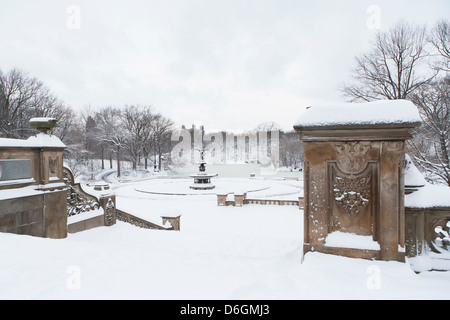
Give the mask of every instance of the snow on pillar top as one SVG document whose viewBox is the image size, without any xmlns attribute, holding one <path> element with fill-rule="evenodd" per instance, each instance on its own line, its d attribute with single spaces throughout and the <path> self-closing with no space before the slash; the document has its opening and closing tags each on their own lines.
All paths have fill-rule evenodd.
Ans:
<svg viewBox="0 0 450 320">
<path fill-rule="evenodd" d="M 58 121 L 54 118 L 39 117 L 41 118 L 32 118 L 29 122 L 31 127 L 35 128 L 40 131 L 37 135 L 29 137 L 27 140 L 6 138 L 0 138 L 0 147 L 30 147 L 35 148 L 35 147 L 58 148 L 65 148 L 66 146 L 57 136 L 53 135 L 47 134 L 48 131 L 55 127 Z"/>
<path fill-rule="evenodd" d="M 325 137 L 335 140 L 339 138 L 361 137 L 375 140 L 381 136 L 385 138 L 389 136 L 393 139 L 407 139 L 411 138 L 410 130 L 420 125 L 421 119 L 417 108 L 412 102 L 405 100 L 382 100 L 373 102 L 359 103 L 342 103 L 330 105 L 319 105 L 310 107 L 305 110 L 294 125 L 294 129 L 301 134 L 303 139 L 307 139 L 313 137 Z"/>
</svg>

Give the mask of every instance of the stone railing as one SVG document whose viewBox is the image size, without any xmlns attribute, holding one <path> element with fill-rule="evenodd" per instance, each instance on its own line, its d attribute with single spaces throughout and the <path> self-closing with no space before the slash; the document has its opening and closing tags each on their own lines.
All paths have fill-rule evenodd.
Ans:
<svg viewBox="0 0 450 320">
<path fill-rule="evenodd" d="M 406 241 L 406 255 L 409 257 L 414 257 L 424 255 L 431 255 L 436 257 L 440 257 L 437 255 L 445 254 L 447 259 L 450 259 L 450 238 L 449 234 L 450 228 L 450 207 L 409 208 L 405 207 L 405 220 L 406 228 L 405 233 Z"/>
<path fill-rule="evenodd" d="M 115 195 L 109 192 L 109 186 L 103 184 L 101 185 L 98 184 L 94 185 L 94 190 L 107 192 L 100 192 L 98 197 L 84 191 L 79 183 L 74 183 L 74 177 L 70 169 L 64 167 L 64 180 L 69 190 L 67 197 L 67 215 L 71 217 L 82 214 L 87 214 L 88 218 L 69 224 L 69 233 L 82 231 L 101 226 L 109 226 L 116 223 L 116 219 L 142 228 L 161 230 L 180 230 L 180 216 L 174 217 L 162 216 L 162 225 L 159 225 L 133 215 L 122 210 L 116 209 L 116 204 Z M 167 222 L 171 223 L 169 227 L 163 227 Z M 103 210 L 103 214 L 98 214 L 97 210 Z M 92 217 L 89 217 L 89 213 L 91 213 Z"/>
<path fill-rule="evenodd" d="M 76 183 L 72 173 L 67 167 L 63 167 L 63 173 L 64 181 L 68 189 L 67 198 L 68 233 L 74 233 L 102 226 L 113 226 L 116 222 L 115 194 L 110 193 L 101 193 L 99 197 L 97 197 L 84 191 L 80 183 Z"/>
<path fill-rule="evenodd" d="M 98 198 L 84 191 L 79 183 L 75 183 L 74 175 L 69 168 L 65 167 L 63 169 L 63 175 L 64 181 L 69 191 L 67 195 L 67 210 L 68 216 L 71 216 L 90 211 L 99 209 L 101 205 Z"/>
<path fill-rule="evenodd" d="M 265 199 L 244 199 L 244 205 L 247 204 L 251 204 L 270 205 L 278 205 L 282 206 L 285 205 L 296 206 L 300 206 L 299 204 L 301 200 L 285 200 Z M 300 198 L 298 199 L 302 199 L 304 198 Z"/>
<path fill-rule="evenodd" d="M 135 226 L 146 229 L 165 230 L 169 230 L 180 231 L 180 216 L 172 217 L 161 217 L 163 226 L 156 224 L 135 216 L 131 214 L 118 209 L 116 209 L 117 220 L 124 222 L 129 223 Z M 170 225 L 169 227 L 164 227 L 168 221 Z"/>
<path fill-rule="evenodd" d="M 229 194 L 217 194 L 217 202 L 218 206 L 233 206 L 240 207 L 244 205 L 250 204 L 267 205 L 278 205 L 282 206 L 284 205 L 297 206 L 301 209 L 303 209 L 303 197 L 299 197 L 298 200 L 289 200 L 267 199 L 255 199 L 247 198 L 247 193 L 240 194 L 235 192 L 233 200 L 227 200 Z"/>
<path fill-rule="evenodd" d="M 411 265 L 415 271 L 436 270 L 450 270 L 450 188 L 442 185 L 432 185 L 428 184 L 409 156 L 405 156 L 405 254 L 408 258 Z"/>
</svg>

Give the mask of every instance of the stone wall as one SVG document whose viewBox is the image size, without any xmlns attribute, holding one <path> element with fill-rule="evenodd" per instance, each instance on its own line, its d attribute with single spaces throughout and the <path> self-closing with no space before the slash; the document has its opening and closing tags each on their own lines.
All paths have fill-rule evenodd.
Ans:
<svg viewBox="0 0 450 320">
<path fill-rule="evenodd" d="M 68 233 L 75 233 L 103 226 L 105 226 L 105 222 L 104 215 L 99 215 L 97 216 L 96 216 L 79 221 L 72 223 L 68 224 Z"/>
<path fill-rule="evenodd" d="M 64 183 L 62 174 L 64 145 L 57 137 L 41 133 L 24 140 L 0 138 L 0 231 L 28 235 L 51 238 L 65 238 L 67 234 L 67 189 Z"/>
<path fill-rule="evenodd" d="M 49 140 L 53 145 L 49 146 L 43 144 L 47 141 L 40 136 L 31 137 L 27 140 L 20 140 L 0 138 L 0 190 L 16 188 L 32 185 L 44 185 L 52 183 L 59 183 L 63 182 L 63 173 L 62 175 L 64 146 L 60 140 L 53 135 Z M 9 176 L 5 179 L 6 170 L 16 170 L 21 170 Z M 54 143 L 56 138 L 61 144 Z M 6 167 L 3 162 L 10 162 Z M 22 167 L 26 164 L 27 168 Z"/>
<path fill-rule="evenodd" d="M 2 195 L 0 199 L 0 231 L 21 234 L 51 238 L 65 238 L 67 235 L 67 209 L 66 204 L 67 190 L 63 184 L 54 184 L 46 186 L 17 188 L 11 190 L 4 190 L 0 191 Z"/>
</svg>

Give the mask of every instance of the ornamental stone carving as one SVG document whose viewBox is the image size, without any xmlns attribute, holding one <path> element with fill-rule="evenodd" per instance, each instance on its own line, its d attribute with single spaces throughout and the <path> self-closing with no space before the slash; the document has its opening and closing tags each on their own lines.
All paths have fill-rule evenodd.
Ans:
<svg viewBox="0 0 450 320">
<path fill-rule="evenodd" d="M 54 158 L 49 158 L 49 168 L 50 174 L 55 175 L 56 173 L 56 168 L 58 161 L 58 157 Z"/>
<path fill-rule="evenodd" d="M 115 206 L 114 202 L 111 197 L 109 197 L 106 204 L 106 207 L 104 208 L 105 212 L 105 225 L 108 226 L 114 225 L 116 222 L 115 210 Z"/>
<path fill-rule="evenodd" d="M 337 231 L 348 232 L 363 235 L 373 235 L 376 239 L 376 232 L 377 228 L 374 223 L 377 210 L 377 182 L 378 166 L 377 161 L 371 160 L 366 160 L 366 167 L 359 172 L 351 173 L 342 170 L 339 159 L 328 161 L 328 179 L 329 183 L 328 196 L 328 204 L 330 220 L 329 232 Z"/>
<path fill-rule="evenodd" d="M 333 161 L 335 165 L 330 166 L 332 173 L 330 178 L 332 182 L 332 192 L 334 201 L 342 208 L 343 208 L 352 221 L 357 214 L 368 205 L 371 193 L 371 172 L 366 170 L 368 165 L 369 160 L 367 156 L 368 152 L 372 147 L 372 143 L 367 141 L 352 141 L 348 142 L 335 142 L 334 146 L 338 154 L 337 160 Z"/>
<path fill-rule="evenodd" d="M 340 157 L 340 163 L 341 167 L 345 170 L 349 172 L 356 172 L 360 171 L 365 167 L 367 163 L 366 159 L 366 155 L 371 146 L 371 142 L 355 141 L 350 141 L 352 142 L 335 143 L 335 147 Z"/>
<path fill-rule="evenodd" d="M 448 253 L 450 250 L 450 219 L 449 218 L 445 219 L 434 219 L 432 226 L 432 230 L 434 230 L 434 234 L 430 242 L 431 250 L 437 253 Z"/>
<path fill-rule="evenodd" d="M 352 178 L 336 176 L 334 180 L 333 189 L 334 195 L 334 199 L 339 206 L 343 208 L 350 218 L 351 220 L 369 203 L 370 193 L 370 176 L 364 177 L 356 177 Z"/>
<path fill-rule="evenodd" d="M 98 200 L 93 196 L 88 194 L 82 190 L 79 183 L 74 183 L 74 177 L 70 170 L 64 167 L 63 170 L 63 178 L 69 192 L 67 194 L 67 215 L 71 216 L 86 212 L 100 208 L 100 204 Z"/>
<path fill-rule="evenodd" d="M 59 156 L 54 152 L 53 152 L 49 154 L 48 161 L 49 174 L 52 178 L 53 177 L 57 175 L 57 169 L 59 161 Z"/>
</svg>

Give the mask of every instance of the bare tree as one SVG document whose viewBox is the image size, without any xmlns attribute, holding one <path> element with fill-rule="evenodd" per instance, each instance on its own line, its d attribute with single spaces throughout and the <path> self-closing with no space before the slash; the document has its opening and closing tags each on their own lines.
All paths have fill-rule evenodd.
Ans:
<svg viewBox="0 0 450 320">
<path fill-rule="evenodd" d="M 29 128 L 28 123 L 29 118 L 25 117 L 25 113 L 30 101 L 36 96 L 43 86 L 43 84 L 35 78 L 30 78 L 24 73 L 17 69 L 13 69 L 6 74 L 3 74 L 0 70 L 0 134 L 7 137 L 18 138 L 22 138 L 27 134 L 23 131 Z"/>
<path fill-rule="evenodd" d="M 121 177 L 121 161 L 124 155 L 128 156 L 132 163 L 133 169 L 136 170 L 142 155 L 144 156 L 147 169 L 147 159 L 152 146 L 156 156 L 158 153 L 159 162 L 159 166 L 161 166 L 162 155 L 170 150 L 170 132 L 173 122 L 159 114 L 154 114 L 150 106 L 126 106 L 122 109 L 111 107 L 106 107 L 95 113 L 94 120 L 96 124 L 96 134 L 100 144 L 104 143 L 108 145 L 113 149 L 117 159 L 117 175 Z"/>
<path fill-rule="evenodd" d="M 34 129 L 30 128 L 29 121 L 32 117 L 55 117 L 58 121 L 58 127 L 51 132 L 55 134 L 62 140 L 63 140 L 74 123 L 75 116 L 71 108 L 67 106 L 61 101 L 40 81 L 36 78 L 29 77 L 27 74 L 17 69 L 13 69 L 4 75 L 0 70 L 0 135 L 15 138 L 24 138 L 34 133 Z"/>
<path fill-rule="evenodd" d="M 142 120 L 144 124 L 141 137 L 143 146 L 142 151 L 144 159 L 144 167 L 147 171 L 148 167 L 148 160 L 150 153 L 152 145 L 153 140 L 152 138 L 154 134 L 155 120 L 157 117 L 152 111 L 150 107 L 143 109 L 142 116 Z"/>
<path fill-rule="evenodd" d="M 415 161 L 426 174 L 429 180 L 437 182 L 443 182 L 450 186 L 450 77 L 443 79 L 423 87 L 416 93 L 412 97 L 413 102 L 418 106 L 422 117 L 423 124 L 419 129 L 417 137 L 411 141 L 412 149 Z"/>
<path fill-rule="evenodd" d="M 121 175 L 121 166 L 120 162 L 122 154 L 122 148 L 126 145 L 128 138 L 127 132 L 124 129 L 121 118 L 121 112 L 119 109 L 111 107 L 106 107 L 98 112 L 96 116 L 97 122 L 100 130 L 99 133 L 99 138 L 110 145 L 115 149 L 117 160 L 117 176 L 120 177 Z"/>
<path fill-rule="evenodd" d="M 450 72 L 450 25 L 449 21 L 441 20 L 436 25 L 431 31 L 431 33 L 428 38 L 430 43 L 432 44 L 437 51 L 437 61 L 435 61 L 434 66 L 437 70 L 440 70 L 446 72 Z"/>
<path fill-rule="evenodd" d="M 151 108 L 147 106 L 142 107 L 140 106 L 126 106 L 123 112 L 123 120 L 125 127 L 129 134 L 128 137 L 129 139 L 126 145 L 129 154 L 132 161 L 133 169 L 136 170 L 142 152 L 145 158 L 148 155 L 146 146 L 149 142 L 152 130 L 152 126 L 154 117 L 151 112 Z M 145 161 L 147 164 L 147 159 Z"/>
<path fill-rule="evenodd" d="M 450 186 L 450 147 L 449 143 L 450 137 L 450 33 L 450 25 L 448 21 L 443 20 L 438 22 L 427 37 L 429 42 L 434 50 L 432 54 L 431 68 L 443 76 L 421 87 L 411 96 L 411 100 L 418 106 L 421 116 L 423 124 L 417 131 L 417 135 L 410 143 L 411 152 L 414 160 L 419 167 L 425 174 L 428 180 L 432 182 L 444 183 Z"/>
<path fill-rule="evenodd" d="M 436 72 L 429 72 L 426 58 L 428 55 L 425 49 L 427 43 L 425 31 L 425 27 L 414 27 L 404 22 L 400 22 L 386 32 L 380 32 L 376 35 L 371 51 L 356 58 L 356 66 L 353 71 L 352 76 L 355 81 L 349 84 L 344 84 L 342 90 L 345 96 L 352 102 L 371 101 L 379 99 L 409 99 L 412 93 L 423 85 L 429 83 L 436 76 Z"/>
<path fill-rule="evenodd" d="M 81 116 L 72 112 L 73 116 L 73 124 L 67 132 L 64 137 L 66 148 L 64 152 L 64 162 L 72 171 L 75 177 L 79 176 L 83 173 L 83 169 L 85 168 L 86 164 L 85 160 L 83 156 L 85 152 L 85 146 L 84 142 L 86 131 L 83 125 L 83 121 Z M 60 125 L 58 122 L 58 126 Z"/>
<path fill-rule="evenodd" d="M 160 171 L 162 162 L 162 157 L 164 153 L 168 153 L 171 145 L 171 134 L 174 123 L 170 119 L 165 117 L 160 114 L 156 114 L 154 118 L 153 125 L 153 133 L 154 147 L 155 155 L 158 155 L 158 168 Z"/>
<path fill-rule="evenodd" d="M 55 111 L 49 116 L 56 118 L 57 122 L 57 127 L 52 130 L 52 133 L 59 137 L 63 142 L 67 142 L 65 141 L 70 139 L 68 137 L 71 133 L 71 131 L 75 130 L 76 123 L 77 117 L 74 111 L 70 107 L 66 106 L 62 106 Z"/>
<path fill-rule="evenodd" d="M 292 169 L 298 169 L 302 167 L 303 159 L 303 146 L 299 136 L 294 130 L 286 132 L 281 132 L 280 137 L 280 144 L 279 148 L 280 156 L 280 165 L 283 166 L 288 167 Z"/>
</svg>

